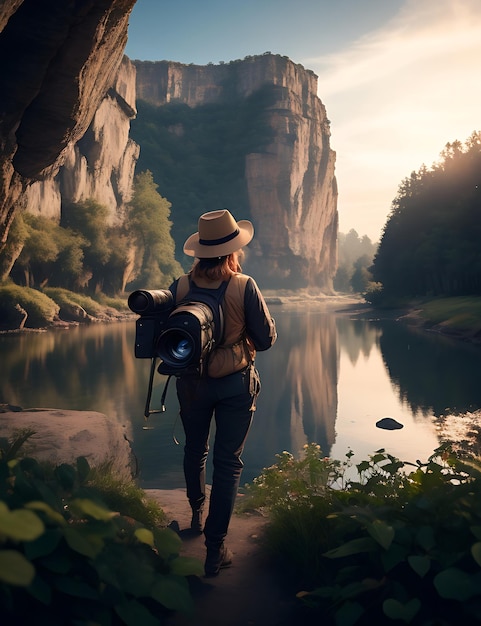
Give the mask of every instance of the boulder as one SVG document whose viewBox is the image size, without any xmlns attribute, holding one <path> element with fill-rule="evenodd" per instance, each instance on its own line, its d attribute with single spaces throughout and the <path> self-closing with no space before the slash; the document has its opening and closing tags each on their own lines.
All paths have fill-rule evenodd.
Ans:
<svg viewBox="0 0 481 626">
<path fill-rule="evenodd" d="M 21 456 L 31 456 L 40 461 L 48 461 L 55 464 L 66 463 L 74 463 L 79 456 L 84 456 L 92 467 L 105 462 L 112 462 L 113 469 L 119 477 L 128 478 L 132 476 L 133 454 L 123 426 L 101 413 L 93 411 L 83 411 L 43 408 L 23 410 L 19 407 L 4 405 L 0 410 L 0 448 L 4 446 L 17 432 L 29 429 L 34 431 L 34 435 L 28 439 L 21 449 Z"/>
</svg>

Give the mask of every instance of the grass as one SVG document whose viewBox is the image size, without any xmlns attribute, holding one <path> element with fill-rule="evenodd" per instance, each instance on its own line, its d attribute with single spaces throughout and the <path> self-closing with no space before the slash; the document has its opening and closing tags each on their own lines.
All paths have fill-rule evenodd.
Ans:
<svg viewBox="0 0 481 626">
<path fill-rule="evenodd" d="M 452 330 L 475 334 L 481 332 L 481 297 L 464 296 L 463 297 L 438 298 L 422 302 L 420 306 L 422 319 L 429 324 L 434 325 L 441 325 Z"/>
<path fill-rule="evenodd" d="M 112 462 L 106 462 L 90 469 L 88 480 L 88 485 L 94 489 L 110 509 L 135 519 L 149 528 L 162 527 L 167 525 L 167 518 L 161 507 L 152 499 L 146 496 L 145 492 L 133 480 L 119 479 L 112 468 Z"/>
<path fill-rule="evenodd" d="M 102 306 L 97 302 L 88 296 L 70 291 L 62 288 L 45 288 L 44 293 L 58 304 L 60 308 L 71 305 L 76 305 L 81 307 L 91 316 L 96 317 L 102 313 Z"/>
</svg>

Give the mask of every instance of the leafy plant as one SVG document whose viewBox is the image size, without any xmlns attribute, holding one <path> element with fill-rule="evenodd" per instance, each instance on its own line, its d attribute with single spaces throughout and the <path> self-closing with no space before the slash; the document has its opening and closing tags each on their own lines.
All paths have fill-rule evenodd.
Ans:
<svg viewBox="0 0 481 626">
<path fill-rule="evenodd" d="M 35 624 L 96 624 L 159 625 L 170 611 L 189 611 L 192 607 L 187 576 L 202 574 L 201 562 L 180 556 L 181 539 L 169 528 L 149 527 L 108 507 L 95 486 L 96 479 L 85 458 L 79 458 L 75 465 L 63 464 L 47 471 L 33 458 L 11 458 L 18 446 L 13 444 L 0 455 L 0 604 L 2 608 L 2 624 L 17 624 L 35 620 Z"/>
<path fill-rule="evenodd" d="M 267 528 L 266 543 L 273 554 L 279 555 L 299 598 L 323 619 L 323 623 L 342 626 L 392 622 L 419 625 L 479 624 L 481 619 L 481 465 L 478 459 L 459 458 L 445 444 L 436 450 L 426 463 L 405 463 L 380 450 L 353 468 L 350 464 L 351 452 L 345 464 L 323 458 L 318 446 L 311 445 L 306 447 L 304 457 L 297 461 L 285 453 L 280 456 L 279 464 L 270 468 L 247 489 L 246 504 L 265 505 L 271 521 Z M 314 472 L 314 481 L 309 467 L 322 468 L 322 472 Z M 273 485 L 274 492 L 265 489 L 267 484 Z M 318 481 L 319 474 L 330 478 Z M 356 475 L 348 478 L 353 469 Z"/>
<path fill-rule="evenodd" d="M 156 501 L 147 497 L 145 491 L 138 486 L 135 481 L 118 478 L 112 468 L 112 462 L 108 461 L 92 468 L 88 476 L 87 484 L 98 493 L 107 506 L 111 509 L 133 518 L 137 521 L 149 527 L 167 525 L 167 517 Z"/>
</svg>

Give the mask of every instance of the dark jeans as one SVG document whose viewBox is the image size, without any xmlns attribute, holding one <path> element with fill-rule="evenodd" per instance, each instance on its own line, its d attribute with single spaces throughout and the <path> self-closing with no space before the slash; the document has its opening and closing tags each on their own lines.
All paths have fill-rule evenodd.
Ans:
<svg viewBox="0 0 481 626">
<path fill-rule="evenodd" d="M 204 530 L 206 544 L 215 545 L 220 544 L 225 538 L 234 506 L 243 466 L 240 456 L 243 450 L 255 408 L 255 401 L 260 388 L 258 372 L 253 368 L 218 379 L 210 378 L 184 377 L 177 379 L 177 393 L 180 405 L 180 414 L 185 434 L 184 461 L 184 472 L 188 498 L 193 509 L 200 508 L 206 498 L 205 485 L 206 463 L 209 447 L 209 438 L 211 422 L 214 416 L 216 429 L 213 453 L 213 475 L 208 514 Z"/>
</svg>

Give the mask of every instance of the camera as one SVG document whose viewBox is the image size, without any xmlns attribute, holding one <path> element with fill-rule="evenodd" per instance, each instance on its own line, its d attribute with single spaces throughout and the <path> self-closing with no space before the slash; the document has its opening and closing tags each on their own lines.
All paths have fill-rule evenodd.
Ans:
<svg viewBox="0 0 481 626">
<path fill-rule="evenodd" d="M 165 398 L 170 377 L 190 373 L 201 376 L 207 372 L 208 356 L 214 346 L 220 342 L 224 332 L 222 307 L 219 305 L 227 284 L 224 282 L 222 288 L 214 295 L 207 293 L 200 294 L 191 286 L 187 297 L 176 304 L 170 290 L 138 290 L 131 293 L 128 299 L 128 307 L 140 317 L 136 320 L 135 353 L 136 358 L 151 358 L 151 364 L 149 382 L 144 415 L 147 419 L 151 414 L 165 411 Z M 162 405 L 161 411 L 150 409 L 156 363 L 158 358 L 162 359 L 157 369 L 160 374 L 168 376 L 161 401 Z"/>
<path fill-rule="evenodd" d="M 207 355 L 216 341 L 214 317 L 211 307 L 206 303 L 194 301 L 183 301 L 176 305 L 169 290 L 138 290 L 131 293 L 128 299 L 128 307 L 140 316 L 136 322 L 135 357 L 140 358 L 162 359 L 157 372 L 167 375 L 176 375 L 191 369 L 201 373 Z"/>
<path fill-rule="evenodd" d="M 154 358 L 158 356 L 156 349 L 157 340 L 174 307 L 174 303 L 172 293 L 168 290 L 136 290 L 129 295 L 128 302 L 129 308 L 140 316 L 136 321 L 136 332 L 134 353 L 136 358 Z"/>
</svg>

